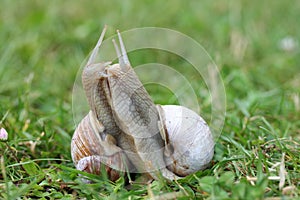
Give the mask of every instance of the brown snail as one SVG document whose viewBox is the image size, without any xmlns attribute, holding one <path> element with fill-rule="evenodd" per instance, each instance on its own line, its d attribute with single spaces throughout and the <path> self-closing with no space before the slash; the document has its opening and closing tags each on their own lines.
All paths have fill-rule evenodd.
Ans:
<svg viewBox="0 0 300 200">
<path fill-rule="evenodd" d="M 89 103 L 90 111 L 88 115 L 82 120 L 76 129 L 71 144 L 71 151 L 73 161 L 77 169 L 91 173 L 100 174 L 100 166 L 104 165 L 110 179 L 115 180 L 119 178 L 121 172 L 125 172 L 146 173 L 157 180 L 161 176 L 169 180 L 177 179 L 207 167 L 212 159 L 214 150 L 214 144 L 212 136 L 208 126 L 202 118 L 194 112 L 182 106 L 156 106 L 138 78 L 130 64 L 126 52 L 120 33 L 117 32 L 121 50 L 114 40 L 113 41 L 118 58 L 118 64 L 110 64 L 112 62 L 94 63 L 106 31 L 105 27 L 82 73 L 82 81 L 84 90 Z"/>
</svg>

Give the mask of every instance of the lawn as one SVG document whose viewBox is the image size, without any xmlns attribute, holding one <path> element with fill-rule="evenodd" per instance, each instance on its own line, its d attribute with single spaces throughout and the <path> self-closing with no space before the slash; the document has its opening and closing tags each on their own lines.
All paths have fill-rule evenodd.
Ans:
<svg viewBox="0 0 300 200">
<path fill-rule="evenodd" d="M 129 1 L 37 1 L 33 0 L 17 1 L 0 0 L 0 128 L 5 128 L 9 134 L 7 142 L 0 142 L 0 199 L 11 199 L 147 199 L 279 199 L 300 198 L 300 40 L 300 1 L 243 1 L 233 0 L 225 1 L 217 0 L 212 3 L 208 1 Z M 125 31 L 136 28 L 151 27 L 167 28 L 185 34 L 203 46 L 216 65 L 226 94 L 226 116 L 219 136 L 215 138 L 215 154 L 210 168 L 191 175 L 181 180 L 170 182 L 159 180 L 148 184 L 136 182 L 129 184 L 123 177 L 114 183 L 108 181 L 106 176 L 84 175 L 93 180 L 93 184 L 86 184 L 80 179 L 71 159 L 70 150 L 71 139 L 78 121 L 77 115 L 85 105 L 72 104 L 73 86 L 80 74 L 80 70 L 94 46 L 105 23 L 108 27 L 107 38 L 115 34 L 115 30 Z M 211 78 L 198 76 L 187 61 L 171 53 L 152 49 L 145 49 L 128 53 L 133 66 L 149 63 L 161 63 L 174 69 L 185 77 L 195 90 L 196 102 L 201 108 L 200 114 L 212 127 L 214 119 L 220 117 L 212 114 L 212 95 L 204 81 Z M 164 104 L 179 103 L 168 88 L 149 83 L 146 88 L 156 103 Z M 146 35 L 142 41 L 156 40 Z M 153 76 L 159 77 L 161 73 L 155 72 Z"/>
</svg>

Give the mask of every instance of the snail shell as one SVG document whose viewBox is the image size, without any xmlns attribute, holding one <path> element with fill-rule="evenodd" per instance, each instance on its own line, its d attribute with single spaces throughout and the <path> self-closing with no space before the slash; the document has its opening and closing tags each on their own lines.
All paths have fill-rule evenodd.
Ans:
<svg viewBox="0 0 300 200">
<path fill-rule="evenodd" d="M 101 133 L 103 133 L 104 129 L 103 125 L 97 120 L 92 111 L 90 111 L 88 115 L 85 116 L 77 127 L 73 136 L 71 144 L 71 154 L 74 164 L 78 170 L 84 171 L 90 173 L 97 174 L 101 174 L 101 168 L 104 167 L 107 173 L 109 179 L 113 181 L 117 180 L 125 171 L 126 167 L 132 166 L 131 165 L 126 156 L 123 152 L 122 149 L 116 146 L 116 141 L 114 137 L 108 134 L 105 137 L 103 141 L 100 137 Z"/>
<path fill-rule="evenodd" d="M 206 122 L 197 114 L 193 111 L 187 108 L 182 106 L 172 105 L 168 105 L 162 106 L 158 105 L 157 107 L 159 111 L 161 119 L 162 124 L 161 130 L 162 136 L 167 142 L 165 156 L 165 161 L 171 171 L 180 176 L 186 176 L 197 171 L 202 170 L 209 166 L 211 160 L 214 154 L 214 143 L 212 135 L 208 126 Z"/>
</svg>

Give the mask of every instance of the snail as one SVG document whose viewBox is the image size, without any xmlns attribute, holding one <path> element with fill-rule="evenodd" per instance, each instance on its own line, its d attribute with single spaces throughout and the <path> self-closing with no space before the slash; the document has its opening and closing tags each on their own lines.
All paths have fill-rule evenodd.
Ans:
<svg viewBox="0 0 300 200">
<path fill-rule="evenodd" d="M 162 177 L 168 180 L 178 179 L 205 168 L 209 165 L 214 153 L 214 142 L 209 127 L 201 117 L 193 111 L 182 106 L 170 105 L 155 105 L 132 68 L 128 58 L 121 34 L 117 31 L 120 48 L 114 39 L 113 42 L 118 58 L 118 63 L 106 62 L 94 63 L 106 31 L 105 27 L 82 73 L 82 81 L 90 110 L 78 125 L 74 133 L 71 144 L 71 151 L 72 159 L 77 169 L 96 174 L 101 174 L 101 166 L 104 166 L 110 180 L 115 181 L 125 172 L 144 173 L 155 179 Z"/>
</svg>

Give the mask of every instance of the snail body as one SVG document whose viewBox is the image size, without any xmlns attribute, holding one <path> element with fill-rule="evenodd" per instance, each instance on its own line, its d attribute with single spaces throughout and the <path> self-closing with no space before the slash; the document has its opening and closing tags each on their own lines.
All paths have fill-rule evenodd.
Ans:
<svg viewBox="0 0 300 200">
<path fill-rule="evenodd" d="M 201 117 L 192 111 L 181 106 L 156 106 L 138 78 L 130 64 L 126 52 L 120 33 L 118 34 L 121 50 L 113 39 L 113 43 L 120 63 L 111 65 L 111 62 L 98 63 L 94 63 L 97 54 L 103 40 L 106 28 L 104 28 L 97 44 L 92 53 L 88 62 L 83 71 L 82 76 L 83 87 L 89 104 L 90 110 L 89 114 L 82 120 L 76 129 L 72 139 L 71 147 L 72 157 L 74 163 L 77 169 L 91 173 L 99 174 L 99 167 L 104 164 L 111 180 L 115 180 L 120 176 L 120 172 L 136 172 L 149 174 L 153 178 L 157 179 L 161 176 L 169 180 L 178 179 L 189 174 L 207 167 L 212 158 L 214 145 L 211 134 L 207 125 Z"/>
</svg>

